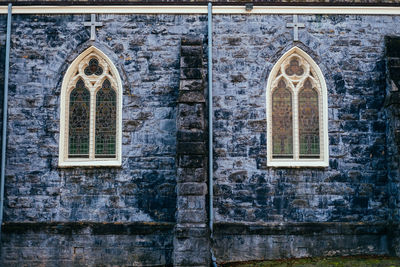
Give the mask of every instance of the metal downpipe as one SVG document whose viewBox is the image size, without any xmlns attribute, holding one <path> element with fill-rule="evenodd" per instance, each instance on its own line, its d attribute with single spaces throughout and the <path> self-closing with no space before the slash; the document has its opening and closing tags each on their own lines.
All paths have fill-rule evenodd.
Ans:
<svg viewBox="0 0 400 267">
<path fill-rule="evenodd" d="M 211 243 L 213 239 L 213 225 L 214 221 L 213 212 L 213 115 L 212 88 L 212 4 L 210 1 L 208 4 L 208 111 L 209 133 L 209 137 L 208 141 L 209 147 L 208 151 L 209 151 L 208 159 L 209 179 L 209 218 L 210 240 L 210 250 L 212 266 L 217 267 L 216 263 L 216 259 L 214 256 L 212 248 Z"/>
<path fill-rule="evenodd" d="M 5 174 L 6 153 L 7 135 L 7 123 L 8 101 L 8 91 L 9 69 L 10 46 L 11 28 L 12 5 L 10 2 L 8 6 L 7 29 L 6 45 L 5 68 L 4 85 L 3 108 L 2 131 L 2 136 L 1 159 L 1 164 L 0 191 L 1 189 L 0 196 L 0 245 L 1 243 L 1 234 L 3 219 L 4 196 Z"/>
</svg>

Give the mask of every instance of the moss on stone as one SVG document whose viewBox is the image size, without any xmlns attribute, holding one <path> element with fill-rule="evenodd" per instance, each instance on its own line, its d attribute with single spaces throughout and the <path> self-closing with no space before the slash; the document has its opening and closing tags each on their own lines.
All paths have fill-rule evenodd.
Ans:
<svg viewBox="0 0 400 267">
<path fill-rule="evenodd" d="M 289 259 L 274 260 L 264 261 L 257 261 L 237 263 L 226 263 L 221 266 L 228 267 L 327 267 L 325 266 L 338 267 L 395 267 L 400 266 L 400 258 L 381 256 L 350 256 L 348 257 L 337 257 L 315 258 Z"/>
</svg>

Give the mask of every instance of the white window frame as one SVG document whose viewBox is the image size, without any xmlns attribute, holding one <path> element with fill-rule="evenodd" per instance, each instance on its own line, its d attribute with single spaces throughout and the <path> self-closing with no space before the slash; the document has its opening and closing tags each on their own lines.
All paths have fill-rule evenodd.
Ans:
<svg viewBox="0 0 400 267">
<path fill-rule="evenodd" d="M 122 132 L 122 83 L 118 71 L 112 62 L 102 51 L 95 47 L 91 46 L 77 57 L 68 68 L 63 80 L 61 91 L 60 108 L 61 106 L 60 119 L 59 156 L 59 167 L 92 166 L 121 166 Z M 103 65 L 103 69 L 104 73 L 97 80 L 94 86 L 89 79 L 82 77 L 86 86 L 90 92 L 90 119 L 89 142 L 89 158 L 68 158 L 69 108 L 69 99 L 70 93 L 75 87 L 76 83 L 83 71 L 83 67 L 92 57 L 96 57 L 99 61 L 99 65 Z M 94 158 L 95 136 L 95 118 L 96 94 L 106 77 L 106 75 L 116 93 L 116 113 L 116 158 Z"/>
<path fill-rule="evenodd" d="M 328 127 L 328 112 L 327 89 L 324 77 L 319 67 L 309 55 L 301 49 L 295 46 L 285 53 L 277 62 L 272 69 L 269 75 L 266 90 L 266 99 L 267 107 L 266 111 L 267 119 L 267 166 L 276 167 L 329 167 L 329 150 Z M 277 75 L 281 69 L 281 65 L 285 63 L 286 60 L 294 54 L 306 61 L 309 65 L 314 76 L 314 80 L 318 80 L 319 82 L 318 90 L 319 106 L 320 141 L 320 157 L 317 159 L 302 159 L 299 157 L 300 151 L 298 121 L 298 88 L 294 91 L 291 87 L 292 99 L 292 107 L 293 139 L 293 159 L 274 159 L 272 156 L 272 93 L 277 81 Z"/>
</svg>

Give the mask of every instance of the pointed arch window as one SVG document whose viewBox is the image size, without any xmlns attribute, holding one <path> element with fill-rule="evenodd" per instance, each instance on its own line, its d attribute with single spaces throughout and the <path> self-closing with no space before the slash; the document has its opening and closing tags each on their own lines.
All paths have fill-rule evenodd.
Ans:
<svg viewBox="0 0 400 267">
<path fill-rule="evenodd" d="M 121 165 L 121 157 L 122 93 L 121 81 L 117 70 L 108 57 L 98 49 L 92 46 L 76 58 L 70 66 L 65 74 L 62 86 L 61 93 L 60 138 L 59 166 L 63 167 L 74 166 L 117 166 Z"/>
<path fill-rule="evenodd" d="M 294 47 L 280 58 L 273 68 L 269 76 L 267 86 L 267 149 L 267 166 L 296 167 L 325 167 L 329 164 L 328 141 L 327 89 L 323 75 L 317 64 L 313 61 L 311 57 L 298 47 Z"/>
</svg>

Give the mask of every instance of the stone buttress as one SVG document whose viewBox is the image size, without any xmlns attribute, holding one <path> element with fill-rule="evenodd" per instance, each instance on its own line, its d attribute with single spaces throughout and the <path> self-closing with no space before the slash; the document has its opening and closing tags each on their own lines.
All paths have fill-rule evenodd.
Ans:
<svg viewBox="0 0 400 267">
<path fill-rule="evenodd" d="M 176 223 L 174 241 L 174 266 L 208 266 L 209 262 L 209 233 L 207 225 L 208 220 L 206 209 L 207 183 L 206 144 L 205 140 L 206 132 L 204 86 L 202 63 L 203 59 L 202 42 L 201 38 L 184 37 L 181 42 L 181 55 L 180 64 L 181 68 L 180 79 L 179 96 L 177 106 L 177 205 Z"/>
</svg>

